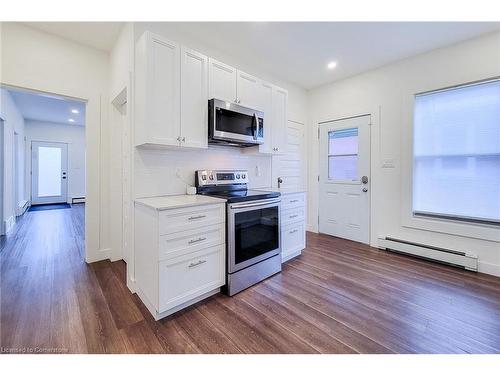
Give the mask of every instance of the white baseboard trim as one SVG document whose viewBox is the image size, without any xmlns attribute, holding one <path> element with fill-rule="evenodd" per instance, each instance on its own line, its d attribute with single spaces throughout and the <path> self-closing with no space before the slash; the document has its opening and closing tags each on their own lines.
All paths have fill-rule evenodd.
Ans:
<svg viewBox="0 0 500 375">
<path fill-rule="evenodd" d="M 314 227 L 313 225 L 307 224 L 306 228 L 306 232 L 307 231 L 315 233 L 319 233 L 318 232 Z"/>
<path fill-rule="evenodd" d="M 16 215 L 18 216 L 22 216 L 26 211 L 28 209 L 29 205 L 27 200 L 23 200 L 18 203 L 17 211 Z"/>
<path fill-rule="evenodd" d="M 4 221 L 4 233 L 7 234 L 11 231 L 14 226 L 16 222 L 15 216 L 13 215 Z"/>
<path fill-rule="evenodd" d="M 492 263 L 478 261 L 478 272 L 500 277 L 500 265 Z"/>
<path fill-rule="evenodd" d="M 89 256 L 89 254 L 86 254 L 86 260 L 85 258 L 86 263 L 91 263 L 104 260 L 110 260 L 111 250 L 110 248 L 105 248 L 107 249 L 101 249 L 95 252 L 94 251 L 90 252 L 93 253 L 93 256 Z"/>
</svg>

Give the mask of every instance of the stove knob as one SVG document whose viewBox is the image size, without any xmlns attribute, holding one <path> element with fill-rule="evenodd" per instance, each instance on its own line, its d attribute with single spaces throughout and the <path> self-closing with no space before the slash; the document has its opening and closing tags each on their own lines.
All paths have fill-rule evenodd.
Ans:
<svg viewBox="0 0 500 375">
<path fill-rule="evenodd" d="M 240 179 L 240 175 L 238 174 L 236 174 L 236 179 Z"/>
<path fill-rule="evenodd" d="M 242 174 L 241 178 L 244 179 L 246 179 L 246 175 L 244 174 Z"/>
<path fill-rule="evenodd" d="M 211 174 L 209 177 L 210 180 L 213 180 L 214 178 L 213 174 L 212 176 Z"/>
</svg>

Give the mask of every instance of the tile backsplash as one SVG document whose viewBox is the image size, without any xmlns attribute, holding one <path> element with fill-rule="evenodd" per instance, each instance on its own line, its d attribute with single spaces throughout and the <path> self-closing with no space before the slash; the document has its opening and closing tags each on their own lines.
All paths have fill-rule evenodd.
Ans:
<svg viewBox="0 0 500 375">
<path fill-rule="evenodd" d="M 249 186 L 254 188 L 271 186 L 272 172 L 271 174 L 272 156 L 267 156 L 243 154 L 240 149 L 216 146 L 210 146 L 208 150 L 172 150 L 139 148 L 135 148 L 135 194 L 136 198 L 162 195 L 185 194 L 187 184 L 194 186 L 194 171 L 200 169 L 244 169 L 249 171 Z"/>
</svg>

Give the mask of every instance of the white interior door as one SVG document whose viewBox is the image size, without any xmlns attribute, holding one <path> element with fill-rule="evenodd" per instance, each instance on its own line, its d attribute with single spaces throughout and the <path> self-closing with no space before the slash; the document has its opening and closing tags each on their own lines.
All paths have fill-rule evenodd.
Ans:
<svg viewBox="0 0 500 375">
<path fill-rule="evenodd" d="M 370 191 L 370 115 L 338 120 L 320 124 L 320 131 L 319 135 L 320 149 L 319 204 L 319 232 L 363 243 L 369 243 Z"/>
<path fill-rule="evenodd" d="M 63 203 L 67 202 L 67 188 L 68 182 L 67 169 L 67 144 L 55 142 L 32 142 L 32 205 L 40 204 Z"/>
<path fill-rule="evenodd" d="M 305 187 L 306 177 L 307 156 L 305 150 L 306 150 L 305 127 L 303 124 L 289 120 L 287 124 L 286 143 L 286 152 L 281 155 L 277 155 L 273 156 L 273 168 L 272 172 L 273 178 L 273 187 L 277 187 L 278 183 L 278 178 L 282 179 L 281 187 L 288 188 L 302 189 Z"/>
</svg>

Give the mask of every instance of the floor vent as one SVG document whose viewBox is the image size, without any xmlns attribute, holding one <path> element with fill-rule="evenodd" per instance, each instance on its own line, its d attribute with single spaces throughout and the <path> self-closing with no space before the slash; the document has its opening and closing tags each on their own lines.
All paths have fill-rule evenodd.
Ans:
<svg viewBox="0 0 500 375">
<path fill-rule="evenodd" d="M 379 237 L 379 248 L 388 250 L 409 255 L 434 261 L 453 266 L 458 267 L 477 272 L 478 266 L 478 260 L 477 255 L 433 246 L 426 245 L 389 237 Z"/>
</svg>

